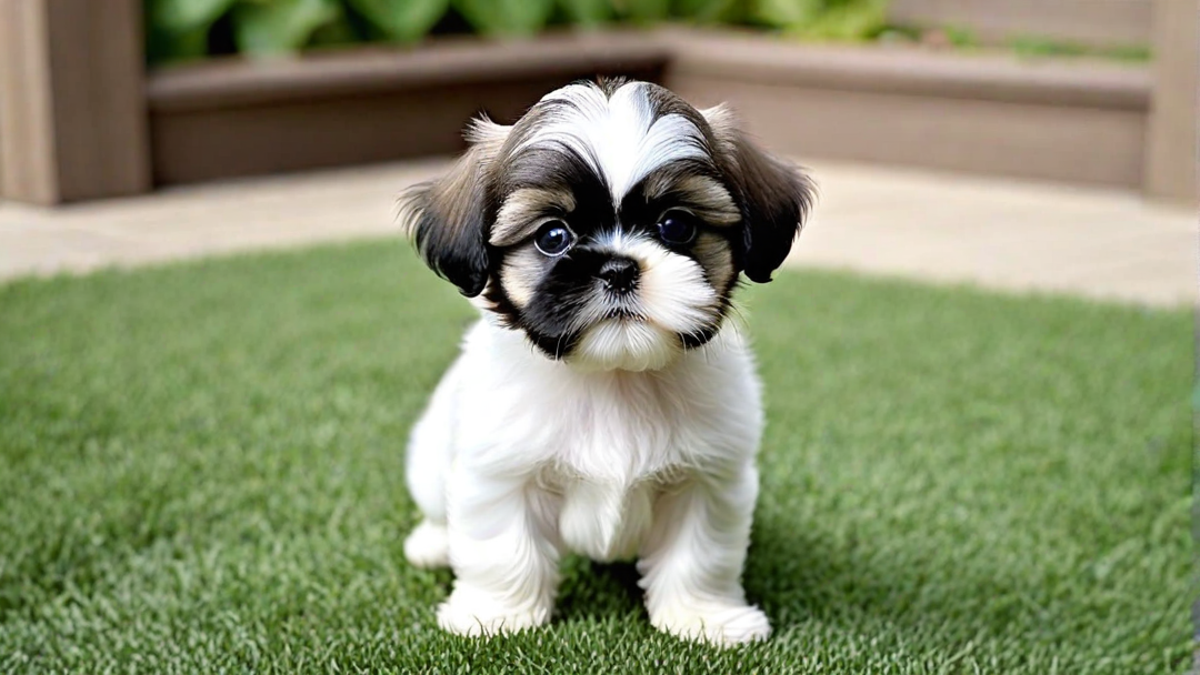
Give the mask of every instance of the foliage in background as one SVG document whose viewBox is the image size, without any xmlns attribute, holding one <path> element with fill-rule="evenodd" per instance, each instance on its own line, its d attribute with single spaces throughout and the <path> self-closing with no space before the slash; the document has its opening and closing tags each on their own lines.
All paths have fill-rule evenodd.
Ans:
<svg viewBox="0 0 1200 675">
<path fill-rule="evenodd" d="M 193 59 L 215 54 L 242 53 L 254 56 L 286 54 L 305 49 L 369 42 L 411 45 L 432 34 L 473 33 L 491 37 L 516 37 L 532 35 L 549 27 L 574 26 L 589 29 L 615 23 L 646 25 L 667 21 L 747 26 L 808 40 L 865 41 L 918 44 L 925 48 L 971 50 L 984 46 L 968 27 L 892 25 L 887 20 L 888 0 L 146 0 L 147 50 L 151 64 Z M 1090 46 L 1030 35 L 1020 35 L 987 46 L 1007 48 L 1023 58 L 1088 56 L 1136 62 L 1150 59 L 1147 45 Z"/>
<path fill-rule="evenodd" d="M 290 53 L 306 48 L 374 41 L 411 44 L 433 33 L 471 32 L 498 37 L 527 36 L 553 25 L 595 27 L 618 21 L 642 25 L 669 20 L 750 25 L 810 38 L 850 40 L 872 38 L 884 29 L 887 0 L 146 0 L 148 60 L 155 63 L 192 59 L 214 54 L 238 52 L 258 56 Z"/>
<path fill-rule="evenodd" d="M 1013 37 L 1010 41 L 1010 46 L 1019 56 L 1028 58 L 1067 57 L 1098 57 L 1112 60 L 1139 63 L 1149 61 L 1152 57 L 1150 46 L 1142 44 L 1123 44 L 1099 47 L 1080 43 L 1043 38 L 1039 36 L 1022 35 Z"/>
<path fill-rule="evenodd" d="M 1009 50 L 1019 58 L 1028 59 L 1090 57 L 1130 63 L 1145 63 L 1153 57 L 1149 44 L 1130 43 L 1089 44 L 1033 34 L 1015 33 L 998 40 L 984 41 L 970 27 L 954 25 L 932 26 L 898 25 L 888 25 L 876 38 L 881 42 L 892 44 L 903 43 L 918 44 L 924 47 L 936 49 L 951 49 L 964 52 L 1001 48 Z"/>
<path fill-rule="evenodd" d="M 754 4 L 750 19 L 767 26 L 779 28 L 788 33 L 804 37 L 821 39 L 852 40 L 870 38 L 879 34 L 885 27 L 888 0 L 760 0 Z"/>
</svg>

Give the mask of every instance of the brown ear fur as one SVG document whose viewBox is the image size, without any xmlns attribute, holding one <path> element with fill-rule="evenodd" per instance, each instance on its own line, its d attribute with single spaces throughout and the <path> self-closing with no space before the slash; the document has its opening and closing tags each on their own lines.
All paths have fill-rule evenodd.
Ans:
<svg viewBox="0 0 1200 675">
<path fill-rule="evenodd" d="M 794 239 L 799 234 L 814 198 L 815 185 L 798 167 L 770 155 L 753 144 L 739 128 L 731 111 L 722 105 L 700 111 L 708 122 L 716 141 L 716 150 L 726 179 L 733 189 L 742 212 L 744 240 L 740 258 L 741 267 L 750 280 L 761 283 L 769 282 L 772 274 L 788 256 Z"/>
<path fill-rule="evenodd" d="M 437 180 L 416 185 L 405 191 L 400 200 L 404 226 L 419 252 L 431 269 L 457 286 L 465 296 L 474 297 L 482 292 L 491 271 L 491 263 L 487 243 L 489 224 L 488 202 L 489 166 L 498 154 L 510 128 L 482 119 L 473 122 L 466 135 L 471 146 L 446 175 Z"/>
</svg>

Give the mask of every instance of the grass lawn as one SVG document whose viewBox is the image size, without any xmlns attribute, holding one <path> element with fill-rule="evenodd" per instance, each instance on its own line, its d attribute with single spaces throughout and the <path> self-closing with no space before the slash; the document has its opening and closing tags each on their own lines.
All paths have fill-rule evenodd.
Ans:
<svg viewBox="0 0 1200 675">
<path fill-rule="evenodd" d="M 769 423 L 761 456 L 763 487 L 746 577 L 747 592 L 769 613 L 777 630 L 770 642 L 726 652 L 678 641 L 652 631 L 639 601 L 632 568 L 567 560 L 557 619 L 549 627 L 514 637 L 474 642 L 438 632 L 431 608 L 448 592 L 450 574 L 415 571 L 404 562 L 401 541 L 417 517 L 402 485 L 405 434 L 450 358 L 472 310 L 395 241 L 0 285 L 0 672 L 442 672 L 488 672 L 1139 673 L 1184 672 L 1191 659 L 1190 408 L 1192 323 L 1188 314 L 1043 298 L 1019 298 L 830 274 L 780 272 L 775 283 L 743 293 L 768 392 Z"/>
</svg>

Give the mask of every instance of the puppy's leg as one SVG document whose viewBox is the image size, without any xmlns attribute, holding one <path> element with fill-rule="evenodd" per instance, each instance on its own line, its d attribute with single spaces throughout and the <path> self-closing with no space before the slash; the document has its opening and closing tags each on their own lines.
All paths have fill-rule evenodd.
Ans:
<svg viewBox="0 0 1200 675">
<path fill-rule="evenodd" d="M 724 476 L 696 476 L 659 497 L 655 507 L 654 526 L 646 540 L 638 565 L 651 623 L 657 628 L 684 638 L 703 640 L 722 646 L 764 639 L 770 634 L 769 620 L 762 611 L 746 602 L 740 579 L 748 545 L 752 517 L 758 486 L 757 471 L 750 461 Z"/>
<path fill-rule="evenodd" d="M 550 619 L 558 579 L 556 546 L 547 535 L 548 529 L 540 520 L 543 509 L 526 479 L 491 475 L 456 466 L 449 489 L 450 559 L 456 578 L 452 595 L 438 608 L 438 623 L 444 629 L 458 634 L 475 636 L 514 632 L 546 623 Z"/>
<path fill-rule="evenodd" d="M 412 565 L 423 568 L 445 567 L 449 564 L 445 493 L 446 482 L 452 458 L 456 398 L 462 368 L 457 361 L 443 377 L 432 397 L 428 406 L 412 431 L 408 446 L 406 466 L 406 480 L 410 495 L 424 516 L 423 520 L 404 541 L 405 556 Z"/>
</svg>

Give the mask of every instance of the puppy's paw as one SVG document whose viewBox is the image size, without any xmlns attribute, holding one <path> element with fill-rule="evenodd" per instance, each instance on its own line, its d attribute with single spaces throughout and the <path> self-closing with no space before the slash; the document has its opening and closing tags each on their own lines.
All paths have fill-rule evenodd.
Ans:
<svg viewBox="0 0 1200 675">
<path fill-rule="evenodd" d="M 428 569 L 449 566 L 449 558 L 448 533 L 445 526 L 432 523 L 426 520 L 421 522 L 410 534 L 406 539 L 404 545 L 404 552 L 407 559 L 414 567 Z"/>
<path fill-rule="evenodd" d="M 464 588 L 456 588 L 449 598 L 438 607 L 437 614 L 438 624 L 442 629 L 459 635 L 475 637 L 514 633 L 546 624 L 550 618 L 552 608 L 535 603 L 523 603 L 517 606 L 510 606 L 497 601 L 491 595 Z"/>
<path fill-rule="evenodd" d="M 651 622 L 658 629 L 685 639 L 708 642 L 717 646 L 728 647 L 749 642 L 764 640 L 771 634 L 771 627 L 766 614 L 755 606 L 735 603 L 725 604 L 702 603 L 660 608 L 650 616 Z"/>
</svg>

